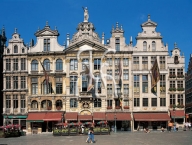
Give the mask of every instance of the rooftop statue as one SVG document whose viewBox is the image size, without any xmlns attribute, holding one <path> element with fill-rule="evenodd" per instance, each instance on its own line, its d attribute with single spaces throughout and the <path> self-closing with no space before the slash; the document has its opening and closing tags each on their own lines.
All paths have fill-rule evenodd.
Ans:
<svg viewBox="0 0 192 145">
<path fill-rule="evenodd" d="M 82 7 L 84 11 L 84 22 L 88 22 L 89 16 L 88 12 L 88 8 L 86 7 Z"/>
</svg>

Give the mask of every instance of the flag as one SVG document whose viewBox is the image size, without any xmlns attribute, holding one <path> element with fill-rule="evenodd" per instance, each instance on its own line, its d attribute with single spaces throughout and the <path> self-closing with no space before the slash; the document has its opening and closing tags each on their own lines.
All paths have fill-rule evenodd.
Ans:
<svg viewBox="0 0 192 145">
<path fill-rule="evenodd" d="M 49 81 L 49 77 L 42 63 L 40 62 L 44 72 L 46 83 L 48 87 Z"/>
<path fill-rule="evenodd" d="M 119 98 L 120 103 L 120 107 L 122 107 L 122 98 Z"/>
<path fill-rule="evenodd" d="M 122 72 L 121 59 L 119 59 L 119 83 L 120 89 L 121 91 L 122 79 L 121 81 Z"/>
<path fill-rule="evenodd" d="M 160 74 L 158 65 L 157 58 L 154 63 L 152 68 L 151 69 L 152 75 L 151 73 L 152 79 L 152 90 L 157 84 L 157 83 L 160 79 Z"/>
<path fill-rule="evenodd" d="M 95 82 L 89 69 L 87 65 L 85 63 L 85 66 L 86 68 L 84 72 L 83 70 L 80 74 L 80 75 L 83 74 L 87 75 L 88 83 L 87 92 L 89 92 L 93 87 L 94 89 L 94 86 Z"/>
</svg>

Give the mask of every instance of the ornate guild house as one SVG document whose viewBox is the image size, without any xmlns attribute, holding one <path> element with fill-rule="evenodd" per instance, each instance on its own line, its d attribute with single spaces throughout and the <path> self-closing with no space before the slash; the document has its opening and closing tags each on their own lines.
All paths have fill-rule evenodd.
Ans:
<svg viewBox="0 0 192 145">
<path fill-rule="evenodd" d="M 97 125 L 98 121 L 107 121 L 110 127 L 114 125 L 118 130 L 133 131 L 139 129 L 148 128 L 152 130 L 156 130 L 162 127 L 166 128 L 170 121 L 182 126 L 185 121 L 185 113 L 184 109 L 185 105 L 185 76 L 185 58 L 181 53 L 181 51 L 176 44 L 169 55 L 168 46 L 163 44 L 161 33 L 155 31 L 157 24 L 151 20 L 149 15 L 147 21 L 142 24 L 142 32 L 138 33 L 135 47 L 131 36 L 129 44 L 126 44 L 125 40 L 123 27 L 118 23 L 111 29 L 111 38 L 106 40 L 104 32 L 100 38 L 93 23 L 89 22 L 89 16 L 88 9 L 84 7 L 84 21 L 78 24 L 76 31 L 72 37 L 67 33 L 66 44 L 62 45 L 58 44 L 58 40 L 59 33 L 57 29 L 51 29 L 47 21 L 44 28 L 35 32 L 36 40 L 35 46 L 32 40 L 29 46 L 25 44 L 16 29 L 11 38 L 8 42 L 8 46 L 4 47 L 3 60 L 3 111 L 4 123 L 20 124 L 21 128 L 31 134 L 35 128 L 38 133 L 47 132 L 51 132 L 53 127 L 58 123 L 62 121 L 68 123 L 75 122 L 93 122 Z M 152 88 L 152 73 L 156 73 L 156 82 L 156 86 Z M 155 62 L 159 69 L 153 72 L 152 69 Z"/>
</svg>

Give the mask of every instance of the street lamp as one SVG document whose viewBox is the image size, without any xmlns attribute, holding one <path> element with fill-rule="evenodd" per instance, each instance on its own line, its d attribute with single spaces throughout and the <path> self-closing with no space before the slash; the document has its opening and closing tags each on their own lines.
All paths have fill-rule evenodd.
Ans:
<svg viewBox="0 0 192 145">
<path fill-rule="evenodd" d="M 114 128 L 116 134 L 116 122 L 117 118 L 116 117 L 116 112 L 114 117 L 115 123 L 115 127 Z"/>
</svg>

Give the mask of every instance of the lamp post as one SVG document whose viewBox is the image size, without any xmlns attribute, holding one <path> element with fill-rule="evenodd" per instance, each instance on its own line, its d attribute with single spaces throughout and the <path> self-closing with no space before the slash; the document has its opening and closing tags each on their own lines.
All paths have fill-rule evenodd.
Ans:
<svg viewBox="0 0 192 145">
<path fill-rule="evenodd" d="M 117 120 L 116 116 L 116 112 L 114 118 L 115 123 L 115 127 L 114 128 L 116 134 L 116 118 Z"/>
</svg>

